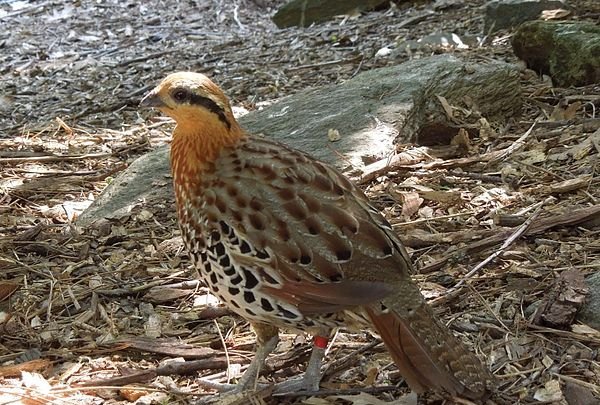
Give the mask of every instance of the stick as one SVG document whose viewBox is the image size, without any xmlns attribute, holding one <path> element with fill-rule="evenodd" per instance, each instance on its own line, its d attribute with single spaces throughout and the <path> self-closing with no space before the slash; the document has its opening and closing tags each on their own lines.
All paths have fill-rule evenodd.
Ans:
<svg viewBox="0 0 600 405">
<path fill-rule="evenodd" d="M 519 237 L 523 235 L 532 224 L 541 211 L 542 206 L 554 200 L 554 197 L 550 197 L 545 200 L 534 205 L 535 210 L 529 218 L 508 238 L 506 240 L 498 250 L 494 252 L 489 256 L 477 265 L 462 278 L 455 286 L 450 289 L 450 291 L 460 288 L 465 282 L 478 272 L 486 265 L 502 254 L 506 249 L 516 241 Z"/>
</svg>

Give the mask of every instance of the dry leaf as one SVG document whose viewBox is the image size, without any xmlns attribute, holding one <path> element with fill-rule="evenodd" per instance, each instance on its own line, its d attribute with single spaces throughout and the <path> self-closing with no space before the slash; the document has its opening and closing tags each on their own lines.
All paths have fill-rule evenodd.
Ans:
<svg viewBox="0 0 600 405">
<path fill-rule="evenodd" d="M 22 371 L 21 377 L 23 385 L 40 393 L 41 392 L 46 393 L 51 391 L 52 387 L 51 385 L 41 374 L 27 371 Z"/>
<path fill-rule="evenodd" d="M 303 404 L 310 405 L 331 405 L 334 403 L 330 401 L 329 402 L 326 398 L 314 397 L 310 397 L 302 401 Z"/>
<path fill-rule="evenodd" d="M 462 204 L 462 197 L 461 192 L 455 191 L 426 191 L 419 193 L 424 199 L 450 205 Z"/>
<path fill-rule="evenodd" d="M 589 326 L 585 324 L 575 324 L 571 326 L 572 333 L 573 332 L 578 334 L 591 335 L 596 335 L 600 338 L 600 331 Z"/>
<path fill-rule="evenodd" d="M 479 119 L 479 138 L 485 140 L 496 137 L 496 133 L 489 123 L 486 118 L 483 117 Z"/>
<path fill-rule="evenodd" d="M 563 400 L 563 395 L 561 390 L 559 380 L 552 380 L 545 383 L 543 388 L 537 390 L 534 395 L 534 399 L 541 402 L 544 401 L 550 402 L 559 401 Z"/>
<path fill-rule="evenodd" d="M 372 367 L 367 370 L 366 374 L 366 378 L 364 379 L 363 384 L 365 386 L 370 386 L 374 384 L 379 371 L 380 370 L 376 367 Z"/>
<path fill-rule="evenodd" d="M 8 298 L 19 288 L 19 284 L 13 282 L 7 281 L 0 281 L 0 302 Z"/>
<path fill-rule="evenodd" d="M 127 389 L 121 389 L 120 391 L 119 389 L 119 394 L 125 399 L 131 402 L 137 401 L 140 398 L 148 394 L 148 392 L 143 390 Z"/>
<path fill-rule="evenodd" d="M 330 142 L 335 142 L 340 140 L 341 138 L 339 131 L 336 129 L 329 129 L 327 135 Z"/>
<path fill-rule="evenodd" d="M 544 20 L 555 20 L 564 18 L 570 15 L 571 11 L 563 9 L 556 9 L 552 10 L 543 10 L 541 14 L 541 18 Z"/>
<path fill-rule="evenodd" d="M 398 194 L 400 194 L 403 200 L 402 205 L 402 210 L 401 215 L 406 218 L 412 217 L 419 209 L 424 200 L 424 199 L 419 196 L 419 193 L 415 192 L 402 192 Z"/>
<path fill-rule="evenodd" d="M 515 156 L 519 161 L 529 165 L 533 165 L 537 163 L 545 162 L 547 158 L 546 153 L 541 149 L 534 149 L 525 151 L 515 154 Z"/>
<path fill-rule="evenodd" d="M 153 213 L 151 211 L 144 209 L 137 214 L 136 219 L 141 222 L 143 222 L 147 221 L 153 217 Z"/>
<path fill-rule="evenodd" d="M 460 128 L 457 134 L 453 137 L 451 141 L 451 145 L 457 146 L 463 150 L 467 152 L 470 148 L 470 141 L 468 132 L 463 128 Z"/>
<path fill-rule="evenodd" d="M 570 120 L 574 118 L 577 112 L 580 108 L 582 104 L 579 100 L 569 105 L 564 106 L 564 104 L 560 103 L 556 105 L 551 113 L 550 117 L 550 121 L 557 121 Z"/>
<path fill-rule="evenodd" d="M 449 119 L 453 119 L 454 117 L 453 108 L 448 102 L 446 98 L 438 95 L 436 97 L 442 106 L 446 114 Z"/>
<path fill-rule="evenodd" d="M 383 401 L 372 395 L 363 392 L 357 395 L 341 395 L 333 397 L 349 401 L 353 405 L 417 405 L 417 395 L 413 392 L 405 395 L 393 401 L 389 402 Z"/>
<path fill-rule="evenodd" d="M 50 360 L 46 359 L 37 359 L 22 363 L 0 367 L 0 377 L 15 377 L 20 375 L 26 372 L 32 372 L 36 371 L 41 372 L 45 372 L 52 369 L 52 364 Z"/>
</svg>

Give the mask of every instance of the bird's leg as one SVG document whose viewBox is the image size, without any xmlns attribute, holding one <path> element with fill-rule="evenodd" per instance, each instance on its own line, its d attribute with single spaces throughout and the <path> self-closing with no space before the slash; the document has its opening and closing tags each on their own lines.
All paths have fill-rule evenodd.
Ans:
<svg viewBox="0 0 600 405">
<path fill-rule="evenodd" d="M 301 377 L 288 380 L 276 385 L 274 392 L 277 393 L 283 393 L 301 390 L 304 391 L 317 391 L 319 388 L 319 383 L 321 379 L 321 366 L 329 338 L 319 335 L 315 335 L 313 341 L 313 346 L 310 358 L 305 372 Z"/>
<path fill-rule="evenodd" d="M 251 323 L 256 335 L 257 346 L 255 356 L 237 384 L 225 384 L 212 382 L 203 380 L 198 383 L 206 388 L 212 389 L 229 394 L 235 394 L 250 389 L 257 389 L 257 380 L 260 373 L 268 356 L 275 348 L 279 340 L 278 332 L 278 328 L 273 326 L 261 323 Z"/>
<path fill-rule="evenodd" d="M 255 389 L 258 377 L 265 363 L 265 361 L 268 356 L 275 348 L 279 340 L 278 332 L 278 328 L 273 326 L 261 323 L 251 323 L 256 334 L 257 340 L 257 347 L 255 356 L 251 363 L 239 381 L 234 390 L 239 392 L 251 388 Z"/>
</svg>

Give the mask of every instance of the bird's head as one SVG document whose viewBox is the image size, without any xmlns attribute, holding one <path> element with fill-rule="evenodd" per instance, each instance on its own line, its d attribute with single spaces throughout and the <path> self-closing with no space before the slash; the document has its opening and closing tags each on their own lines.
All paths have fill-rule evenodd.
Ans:
<svg viewBox="0 0 600 405">
<path fill-rule="evenodd" d="M 220 129 L 228 132 L 237 127 L 228 99 L 216 84 L 203 74 L 191 72 L 178 72 L 169 75 L 156 87 L 143 97 L 140 104 L 141 107 L 155 107 L 175 120 L 180 130 L 186 127 L 195 132 L 203 129 L 218 133 Z"/>
</svg>

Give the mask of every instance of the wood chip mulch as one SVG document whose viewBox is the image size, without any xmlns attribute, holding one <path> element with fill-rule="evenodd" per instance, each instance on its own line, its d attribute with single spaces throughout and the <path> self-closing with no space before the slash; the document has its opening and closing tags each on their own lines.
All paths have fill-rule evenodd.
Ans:
<svg viewBox="0 0 600 405">
<path fill-rule="evenodd" d="M 242 372 L 253 355 L 254 337 L 246 322 L 224 309 L 194 277 L 181 246 L 173 210 L 142 204 L 130 214 L 83 229 L 75 224 L 76 216 L 135 158 L 169 141 L 170 122 L 149 119 L 136 109 L 140 96 L 172 70 L 204 71 L 221 84 L 236 105 L 251 109 L 311 86 L 343 82 L 363 71 L 429 54 L 423 51 L 378 53 L 383 48 L 441 31 L 475 35 L 482 31 L 481 1 L 469 0 L 431 11 L 428 3 L 336 19 L 310 28 L 277 30 L 268 18 L 283 1 L 107 2 L 0 1 L 0 257 L 0 403 L 38 404 L 194 403 L 211 397 L 198 377 L 224 382 Z M 359 182 L 399 232 L 420 271 L 414 276 L 442 319 L 483 358 L 500 382 L 489 404 L 595 404 L 600 396 L 600 332 L 575 319 L 588 291 L 583 278 L 600 269 L 599 86 L 565 89 L 552 87 L 549 81 L 523 68 L 522 77 L 525 105 L 522 116 L 500 129 L 482 124 L 477 138 L 457 140 L 460 153 L 412 161 L 392 160 L 363 175 Z M 329 350 L 322 390 L 317 395 L 273 397 L 267 389 L 236 403 L 347 404 L 415 403 L 376 335 L 339 332 Z M 300 374 L 309 355 L 306 336 L 285 333 L 264 374 L 271 382 Z M 438 49 L 434 52 L 459 52 L 474 58 L 493 58 L 516 63 L 506 33 L 468 50 Z M 595 1 L 573 1 L 580 19 L 598 18 Z M 442 404 L 441 396 L 426 393 L 418 403 Z M 398 156 L 419 149 L 414 145 L 399 145 Z"/>
</svg>

